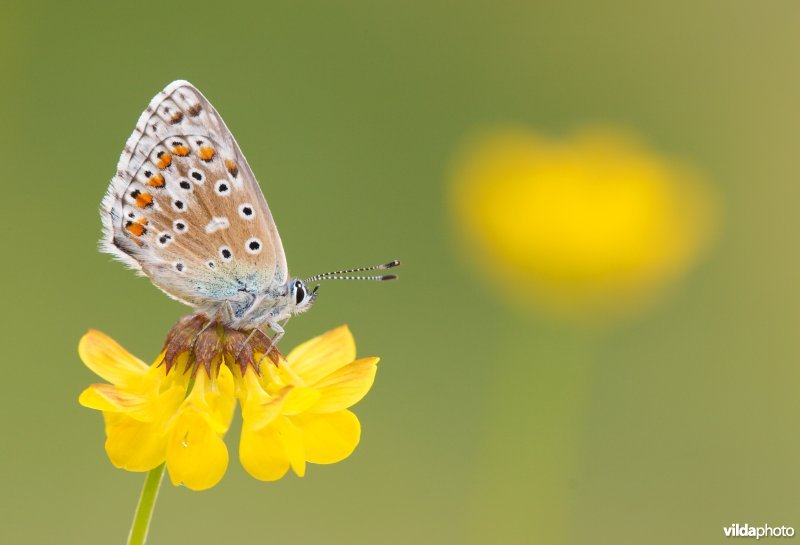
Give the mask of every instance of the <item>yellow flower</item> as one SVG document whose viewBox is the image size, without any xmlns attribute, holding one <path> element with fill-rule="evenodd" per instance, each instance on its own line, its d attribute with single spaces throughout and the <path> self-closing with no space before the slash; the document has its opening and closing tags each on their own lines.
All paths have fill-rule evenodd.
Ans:
<svg viewBox="0 0 800 545">
<path fill-rule="evenodd" d="M 360 440 L 360 424 L 355 415 L 347 409 L 361 399 L 370 388 L 374 380 L 378 358 L 355 359 L 355 346 L 352 336 L 344 326 L 294 348 L 287 358 L 293 365 L 266 366 L 260 378 L 250 367 L 246 370 L 240 395 L 243 418 L 243 425 L 240 446 L 240 460 L 244 468 L 254 477 L 264 480 L 280 479 L 290 467 L 301 477 L 305 472 L 305 462 L 328 465 L 348 457 Z"/>
<path fill-rule="evenodd" d="M 162 352 L 151 367 L 144 364 L 103 333 L 91 330 L 80 340 L 79 353 L 86 366 L 111 384 L 93 384 L 81 394 L 79 401 L 84 406 L 102 411 L 105 419 L 107 453 L 114 466 L 131 471 L 148 471 L 165 462 L 172 482 L 199 491 L 216 485 L 227 470 L 228 454 L 223 438 L 230 425 L 237 397 L 242 403 L 243 425 L 239 456 L 245 469 L 260 480 L 280 479 L 290 466 L 303 477 L 306 463 L 329 464 L 346 458 L 358 444 L 361 429 L 357 417 L 347 409 L 366 395 L 374 380 L 378 358 L 355 359 L 355 341 L 346 325 L 299 345 L 286 359 L 276 353 L 259 366 L 265 344 L 253 342 L 242 350 L 244 335 L 219 327 L 197 329 L 202 322 L 190 317 L 174 327 Z"/>
<path fill-rule="evenodd" d="M 453 207 L 469 261 L 483 267 L 502 295 L 523 303 L 533 302 L 560 315 L 602 317 L 625 313 L 640 307 L 685 272 L 711 240 L 716 222 L 715 195 L 705 180 L 692 169 L 647 150 L 634 136 L 611 130 L 586 131 L 563 141 L 552 140 L 525 130 L 505 130 L 477 138 L 456 163 L 452 188 Z"/>
</svg>

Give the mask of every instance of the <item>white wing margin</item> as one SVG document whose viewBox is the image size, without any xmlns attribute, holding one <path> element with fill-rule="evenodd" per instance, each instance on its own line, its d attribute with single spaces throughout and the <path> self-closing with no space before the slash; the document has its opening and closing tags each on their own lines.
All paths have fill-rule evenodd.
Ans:
<svg viewBox="0 0 800 545">
<path fill-rule="evenodd" d="M 101 205 L 103 232 L 100 248 L 151 280 L 170 296 L 193 306 L 206 306 L 238 296 L 243 284 L 250 291 L 283 284 L 288 276 L 285 254 L 276 225 L 257 181 L 234 137 L 210 102 L 190 83 L 178 79 L 156 95 L 142 114 L 119 159 L 117 169 Z M 244 244 L 255 237 L 263 245 L 258 252 L 245 251 Z M 229 247 L 235 259 L 225 259 L 217 252 Z M 191 192 L 182 197 L 182 186 L 188 182 L 192 184 Z M 252 218 L 243 216 L 242 208 L 255 211 Z M 176 230 L 183 225 L 184 234 Z"/>
</svg>

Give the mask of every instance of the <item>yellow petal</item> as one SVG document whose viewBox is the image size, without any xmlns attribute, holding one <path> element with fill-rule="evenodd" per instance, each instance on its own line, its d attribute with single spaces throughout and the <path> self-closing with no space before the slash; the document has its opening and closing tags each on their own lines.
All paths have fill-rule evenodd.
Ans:
<svg viewBox="0 0 800 545">
<path fill-rule="evenodd" d="M 182 484 L 193 490 L 203 490 L 213 487 L 222 479 L 228 465 L 228 453 L 224 442 L 209 424 L 207 418 L 196 410 L 189 409 L 182 412 L 172 428 L 166 452 L 166 461 L 171 480 L 174 485 Z"/>
<path fill-rule="evenodd" d="M 339 462 L 351 454 L 359 442 L 360 436 L 360 424 L 355 414 L 346 410 L 323 414 L 311 414 L 307 413 L 293 417 L 292 420 L 300 432 L 305 449 L 305 455 L 308 462 L 319 464 L 329 464 Z"/>
<path fill-rule="evenodd" d="M 298 476 L 303 477 L 305 473 L 306 454 L 301 433 L 298 429 L 292 422 L 290 418 L 284 417 L 279 417 L 274 421 L 274 425 L 277 429 L 283 443 L 283 447 L 286 453 L 292 468 Z"/>
<path fill-rule="evenodd" d="M 148 369 L 147 365 L 133 356 L 107 335 L 95 330 L 89 330 L 81 339 L 79 346 L 79 355 L 85 365 L 98 375 L 110 383 L 123 386 L 141 377 Z"/>
<path fill-rule="evenodd" d="M 356 353 L 355 341 L 347 326 L 343 325 L 317 337 L 303 343 L 290 352 L 286 358 L 293 371 L 302 377 L 307 385 L 312 386 L 319 380 L 351 362 L 355 359 Z"/>
<path fill-rule="evenodd" d="M 358 360 L 342 368 L 318 382 L 315 386 L 320 395 L 319 401 L 309 409 L 311 412 L 322 413 L 336 412 L 354 405 L 364 397 L 373 384 L 379 358 L 372 357 Z"/>
<path fill-rule="evenodd" d="M 291 415 L 298 414 L 305 411 L 310 407 L 314 406 L 320 398 L 320 394 L 315 388 L 301 387 L 295 387 L 290 390 L 282 409 L 281 413 L 285 415 Z"/>
<path fill-rule="evenodd" d="M 184 402 L 184 408 L 191 407 L 204 417 L 217 434 L 224 434 L 229 427 L 235 407 L 235 398 L 233 394 L 234 386 L 231 372 L 226 366 L 222 366 L 216 378 L 212 380 L 203 372 L 198 372 L 195 384 L 191 392 Z"/>
<path fill-rule="evenodd" d="M 239 451 L 240 462 L 246 471 L 254 478 L 265 481 L 274 481 L 282 478 L 290 467 L 289 458 L 283 446 L 283 442 L 277 426 L 270 424 L 256 430 L 247 425 L 246 420 L 242 429 Z"/>
<path fill-rule="evenodd" d="M 256 390 L 251 392 L 242 406 L 242 419 L 247 426 L 254 431 L 260 430 L 269 424 L 280 415 L 284 404 L 288 396 L 294 387 L 292 386 L 287 386 L 278 391 L 275 395 L 269 396 L 259 388 L 260 393 Z"/>
<path fill-rule="evenodd" d="M 153 422 L 143 422 L 136 420 L 125 414 L 104 412 L 107 439 L 105 445 L 105 449 L 112 463 L 115 467 L 131 471 L 148 471 L 164 462 L 166 454 L 167 435 L 165 427 L 161 421 Z"/>
<path fill-rule="evenodd" d="M 215 388 L 216 398 L 210 403 L 214 419 L 225 426 L 226 432 L 229 427 L 236 407 L 235 386 L 233 375 L 228 367 L 223 365 L 220 369 L 216 379 L 211 383 Z"/>
<path fill-rule="evenodd" d="M 84 406 L 90 408 L 103 411 L 118 412 L 129 412 L 141 407 L 147 401 L 144 397 L 107 384 L 94 384 L 85 389 L 81 394 L 79 398 L 79 403 Z"/>
</svg>

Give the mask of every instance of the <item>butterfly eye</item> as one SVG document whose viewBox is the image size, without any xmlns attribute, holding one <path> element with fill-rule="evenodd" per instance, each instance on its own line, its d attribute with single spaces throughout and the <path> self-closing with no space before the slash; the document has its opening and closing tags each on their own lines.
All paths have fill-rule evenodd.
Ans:
<svg viewBox="0 0 800 545">
<path fill-rule="evenodd" d="M 296 305 L 301 304 L 305 298 L 306 294 L 305 288 L 301 282 L 297 281 L 295 284 L 296 291 L 295 295 L 295 299 Z"/>
</svg>

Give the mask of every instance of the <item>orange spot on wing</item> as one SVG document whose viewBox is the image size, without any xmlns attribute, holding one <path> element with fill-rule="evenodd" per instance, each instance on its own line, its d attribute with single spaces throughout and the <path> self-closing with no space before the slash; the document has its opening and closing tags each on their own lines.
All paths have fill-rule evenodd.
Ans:
<svg viewBox="0 0 800 545">
<path fill-rule="evenodd" d="M 153 201 L 152 195 L 148 193 L 141 193 L 136 196 L 136 205 L 140 208 L 144 208 L 148 207 L 152 205 Z"/>
<path fill-rule="evenodd" d="M 139 219 L 138 218 L 137 222 L 142 225 L 146 225 L 149 223 L 147 219 L 143 217 Z"/>
<path fill-rule="evenodd" d="M 238 167 L 234 161 L 230 160 L 225 160 L 225 165 L 230 174 L 235 178 L 238 174 Z"/>
<path fill-rule="evenodd" d="M 160 169 L 164 169 L 170 166 L 172 161 L 172 157 L 169 153 L 165 153 L 160 156 L 158 163 L 155 165 Z"/>
<path fill-rule="evenodd" d="M 147 181 L 147 185 L 153 187 L 159 188 L 164 187 L 165 183 L 164 178 L 162 174 L 158 173 Z"/>
<path fill-rule="evenodd" d="M 201 159 L 205 161 L 210 161 L 216 155 L 216 151 L 212 147 L 208 146 L 201 146 L 199 149 L 198 154 Z"/>
<path fill-rule="evenodd" d="M 146 228 L 142 224 L 138 223 L 128 222 L 126 229 L 132 234 L 137 237 L 141 236 L 146 232 Z"/>
<path fill-rule="evenodd" d="M 182 157 L 189 155 L 190 151 L 188 147 L 182 145 L 178 145 L 173 147 L 173 154 Z"/>
<path fill-rule="evenodd" d="M 183 117 L 184 117 L 182 112 L 178 111 L 172 115 L 170 122 L 172 124 L 180 123 L 183 119 Z"/>
</svg>

